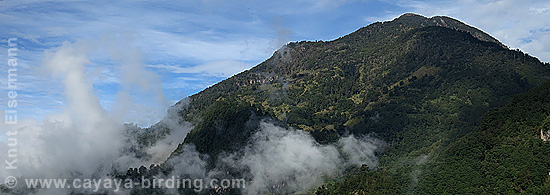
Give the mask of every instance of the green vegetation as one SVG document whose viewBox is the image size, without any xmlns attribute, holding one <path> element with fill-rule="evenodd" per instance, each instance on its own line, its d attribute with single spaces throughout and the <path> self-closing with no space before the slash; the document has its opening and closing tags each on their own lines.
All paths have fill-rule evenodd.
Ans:
<svg viewBox="0 0 550 195">
<path fill-rule="evenodd" d="M 266 115 L 252 105 L 232 98 L 221 98 L 213 104 L 206 108 L 201 121 L 197 123 L 194 130 L 189 133 L 186 137 L 186 139 L 175 151 L 180 151 L 183 144 L 190 142 L 189 140 L 196 140 L 194 143 L 198 152 L 209 154 L 213 157 L 220 152 L 225 151 L 229 151 L 243 147 L 255 129 L 258 129 L 259 121 L 259 117 Z"/>
<path fill-rule="evenodd" d="M 550 194 L 550 142 L 543 142 L 540 138 L 540 128 L 547 129 L 547 122 L 550 115 L 550 83 L 547 83 L 513 99 L 511 103 L 501 108 L 490 111 L 484 116 L 481 125 L 473 131 L 450 145 L 430 163 L 432 168 L 428 169 L 424 179 L 419 186 L 422 193 L 436 193 L 451 192 L 457 194 L 471 193 L 478 194 L 500 194 L 521 193 L 525 192 L 537 194 Z"/>
<path fill-rule="evenodd" d="M 432 194 L 515 194 L 519 193 L 538 194 L 550 194 L 550 142 L 545 142 L 540 139 L 540 129 L 549 129 L 548 122 L 550 115 L 550 82 L 549 82 L 526 93 L 515 97 L 509 104 L 501 108 L 491 110 L 483 116 L 481 124 L 469 133 L 450 144 L 424 164 L 413 172 L 415 178 L 408 181 L 412 183 L 398 185 L 397 174 L 390 178 L 384 170 L 358 174 L 351 174 L 346 178 L 338 181 L 325 184 L 317 190 L 314 194 L 389 194 L 399 193 Z M 396 192 L 396 186 L 410 186 L 402 189 Z M 421 164 L 417 162 L 417 166 Z"/>
<path fill-rule="evenodd" d="M 336 195 L 345 194 L 397 194 L 399 187 L 396 180 L 383 171 L 381 172 L 375 172 L 362 170 L 354 173 L 350 174 L 343 179 L 333 183 L 328 183 L 323 185 L 314 191 L 313 194 L 320 195 L 328 195 L 332 194 Z"/>
</svg>

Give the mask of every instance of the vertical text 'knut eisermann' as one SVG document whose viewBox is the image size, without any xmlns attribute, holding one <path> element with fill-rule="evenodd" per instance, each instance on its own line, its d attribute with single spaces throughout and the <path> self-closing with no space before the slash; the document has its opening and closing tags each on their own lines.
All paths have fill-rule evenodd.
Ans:
<svg viewBox="0 0 550 195">
<path fill-rule="evenodd" d="M 7 125 L 17 125 L 17 70 L 18 72 L 17 65 L 18 67 L 17 59 L 18 61 L 17 54 L 18 51 L 17 46 L 17 38 L 11 38 L 7 40 L 8 44 L 8 59 L 7 63 L 8 67 L 8 73 L 7 84 L 8 94 L 7 92 L 8 99 L 7 104 L 8 108 L 5 112 L 4 123 Z M 6 133 L 8 141 L 8 157 L 5 161 L 5 169 L 17 169 L 16 162 L 17 164 L 17 138 L 14 136 L 18 135 L 16 130 L 14 131 L 7 131 Z"/>
</svg>

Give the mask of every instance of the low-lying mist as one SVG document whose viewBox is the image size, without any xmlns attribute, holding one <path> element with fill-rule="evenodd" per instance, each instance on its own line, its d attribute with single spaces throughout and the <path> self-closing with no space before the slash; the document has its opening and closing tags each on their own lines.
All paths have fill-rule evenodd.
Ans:
<svg viewBox="0 0 550 195">
<path fill-rule="evenodd" d="M 193 145 L 184 145 L 183 153 L 169 159 L 166 163 L 175 168 L 170 175 L 158 175 L 159 178 L 169 178 L 173 176 L 185 175 L 193 177 L 203 178 L 207 180 L 214 178 L 232 178 L 231 173 L 239 172 L 239 176 L 247 180 L 246 188 L 242 189 L 242 193 L 249 194 L 262 194 L 269 193 L 284 194 L 305 191 L 322 184 L 325 178 L 339 176 L 348 168 L 356 168 L 365 164 L 372 168 L 376 167 L 378 162 L 375 153 L 386 145 L 383 141 L 367 136 L 357 137 L 353 135 L 342 137 L 336 143 L 322 145 L 316 142 L 310 134 L 301 130 L 287 129 L 266 121 L 261 121 L 259 130 L 251 137 L 248 145 L 239 151 L 219 154 L 215 168 L 207 170 L 206 165 L 209 157 L 202 155 L 196 151 Z"/>
<path fill-rule="evenodd" d="M 0 172 L 0 177 L 5 178 L 11 176 L 22 178 L 101 178 L 112 172 L 123 172 L 132 166 L 139 166 L 143 164 L 158 163 L 166 159 L 172 150 L 176 148 L 188 131 L 192 128 L 189 124 L 172 121 L 173 117 L 167 117 L 161 122 L 172 128 L 172 135 L 160 140 L 150 147 L 144 149 L 150 157 L 144 158 L 136 158 L 138 145 L 135 140 L 135 135 L 143 134 L 145 129 L 135 127 L 132 133 L 123 122 L 132 110 L 148 110 L 143 114 L 155 114 L 160 109 L 165 110 L 168 105 L 157 76 L 144 68 L 139 51 L 124 40 L 119 37 L 107 37 L 97 42 L 79 41 L 72 43 L 64 42 L 62 46 L 45 52 L 44 64 L 38 69 L 51 75 L 51 79 L 59 79 L 63 86 L 66 106 L 60 108 L 62 112 L 50 115 L 43 121 L 28 119 L 18 121 L 17 125 L 3 125 L 2 128 L 17 135 L 0 144 L 2 151 L 8 151 L 7 144 L 15 144 L 16 156 L 15 169 Z M 89 77 L 91 71 L 89 67 L 92 63 L 88 57 L 99 51 L 108 51 L 107 55 L 118 67 L 121 72 L 119 93 L 115 94 L 117 100 L 112 109 L 108 111 L 101 105 L 98 97 L 94 92 L 94 78 Z M 151 94 L 154 98 L 149 106 L 135 103 L 129 94 L 136 91 L 132 89 L 141 89 L 137 92 Z M 38 189 L 37 194 L 61 194 L 68 193 L 69 189 Z M 3 163 L 10 155 L 6 152 L 1 152 L 0 159 Z"/>
</svg>

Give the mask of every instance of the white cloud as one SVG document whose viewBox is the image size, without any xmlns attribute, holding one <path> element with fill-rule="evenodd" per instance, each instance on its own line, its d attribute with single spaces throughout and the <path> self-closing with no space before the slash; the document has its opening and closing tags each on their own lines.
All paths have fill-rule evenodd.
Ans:
<svg viewBox="0 0 550 195">
<path fill-rule="evenodd" d="M 2 175 L 9 174 L 28 177 L 69 177 L 70 172 L 80 173 L 85 176 L 90 176 L 101 169 L 105 161 L 112 161 L 120 146 L 120 131 L 122 124 L 107 116 L 105 110 L 100 106 L 98 97 L 93 94 L 92 87 L 85 74 L 85 64 L 89 61 L 86 54 L 89 48 L 87 43 L 76 44 L 64 43 L 65 44 L 56 50 L 47 53 L 44 66 L 53 74 L 60 77 L 63 81 L 68 105 L 63 112 L 56 115 L 51 115 L 48 120 L 41 122 L 33 120 L 21 120 L 15 127 L 2 124 L 5 128 L 17 133 L 19 168 L 13 172 L 2 173 Z M 2 154 L 1 159 L 8 158 Z"/>
<path fill-rule="evenodd" d="M 158 57 L 167 56 L 171 58 L 190 58 L 201 62 L 221 60 L 226 59 L 248 61 L 259 61 L 267 58 L 273 50 L 265 51 L 269 46 L 269 39 L 241 36 L 235 37 L 235 35 L 219 33 L 223 36 L 219 38 L 210 37 L 206 38 L 194 37 L 198 35 L 185 35 L 169 32 L 164 32 L 153 30 L 147 30 L 140 33 L 148 40 L 143 41 L 143 48 L 147 48 L 151 56 Z"/>
<path fill-rule="evenodd" d="M 79 41 L 75 43 L 65 42 L 59 47 L 46 52 L 44 62 L 44 70 L 60 79 L 67 104 L 58 106 L 62 112 L 54 114 L 50 113 L 45 121 L 31 120 L 18 120 L 17 125 L 7 125 L 0 122 L 0 127 L 15 134 L 7 139 L 16 137 L 17 147 L 17 169 L 0 172 L 0 177 L 4 178 L 10 175 L 25 178 L 92 178 L 105 177 L 113 171 L 124 172 L 131 166 L 147 165 L 164 161 L 183 139 L 192 128 L 190 124 L 178 120 L 177 113 L 171 110 L 161 123 L 171 129 L 172 133 L 148 148 L 142 148 L 136 145 L 136 136 L 142 133 L 143 129 L 136 128 L 136 132 L 127 133 L 122 120 L 127 113 L 110 112 L 101 107 L 99 97 L 94 94 L 93 84 L 86 73 L 87 65 L 90 61 L 88 54 L 102 46 L 101 42 Z M 107 45 L 113 49 L 111 54 L 125 59 L 112 59 L 121 63 L 123 74 L 127 73 L 148 76 L 140 79 L 147 82 L 147 86 L 133 79 L 122 79 L 121 86 L 133 84 L 142 87 L 150 87 L 149 93 L 155 94 L 155 87 L 160 88 L 160 83 L 154 81 L 144 68 L 137 53 L 129 45 L 118 45 L 123 43 L 111 41 L 112 45 Z M 156 107 L 146 107 L 149 105 L 128 103 L 131 98 L 126 96 L 117 100 L 122 104 L 142 112 L 139 117 L 155 118 L 149 115 Z M 69 189 L 38 189 L 36 194 L 66 194 Z M 149 154 L 149 158 L 135 158 L 138 148 Z M 0 153 L 0 161 L 13 159 L 6 153 Z M 5 149 L 6 142 L 2 141 L 0 148 Z M 120 46 L 126 50 L 116 50 L 116 46 Z M 54 192 L 49 190 L 63 190 Z M 128 95 L 126 92 L 120 95 Z M 160 108 L 164 112 L 166 108 Z"/>
<path fill-rule="evenodd" d="M 166 161 L 175 168 L 174 172 L 168 176 L 183 174 L 190 174 L 201 177 L 220 178 L 228 178 L 227 171 L 240 171 L 248 182 L 243 190 L 243 194 L 289 194 L 296 193 L 300 194 L 316 186 L 321 185 L 326 177 L 337 177 L 347 169 L 359 167 L 363 164 L 367 164 L 371 169 L 377 167 L 378 159 L 374 153 L 387 145 L 382 141 L 368 136 L 358 137 L 352 135 L 342 138 L 334 144 L 319 144 L 309 133 L 299 130 L 283 128 L 268 122 L 261 121 L 257 132 L 250 139 L 247 146 L 243 149 L 234 153 L 221 153 L 218 157 L 217 167 L 212 170 L 205 169 L 205 161 L 208 157 L 199 154 L 192 145 L 183 145 L 183 152 Z"/>
<path fill-rule="evenodd" d="M 184 73 L 197 73 L 203 76 L 216 77 L 229 77 L 252 67 L 252 65 L 237 61 L 233 60 L 220 60 L 218 61 L 213 61 L 205 64 L 189 67 L 184 67 L 173 65 L 149 65 L 149 67 L 164 69 L 170 71 L 170 72 L 179 74 Z"/>
<path fill-rule="evenodd" d="M 345 4 L 352 2 L 356 0 L 316 0 L 312 2 L 314 3 L 313 9 L 334 9 Z"/>
</svg>

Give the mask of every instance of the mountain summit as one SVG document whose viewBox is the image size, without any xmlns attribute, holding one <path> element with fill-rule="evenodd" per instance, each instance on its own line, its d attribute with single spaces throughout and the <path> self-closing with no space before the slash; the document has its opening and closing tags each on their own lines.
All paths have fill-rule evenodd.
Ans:
<svg viewBox="0 0 550 195">
<path fill-rule="evenodd" d="M 443 16 L 437 16 L 429 18 L 419 15 L 412 13 L 406 13 L 401 16 L 390 22 L 398 24 L 400 28 L 407 30 L 403 28 L 412 28 L 420 26 L 422 27 L 431 26 L 436 26 L 448 28 L 456 30 L 470 33 L 474 37 L 478 39 L 483 41 L 496 43 L 505 46 L 493 37 L 482 31 L 476 28 L 469 26 L 458 20 L 449 17 Z M 389 23 L 388 21 L 384 23 Z"/>
</svg>

